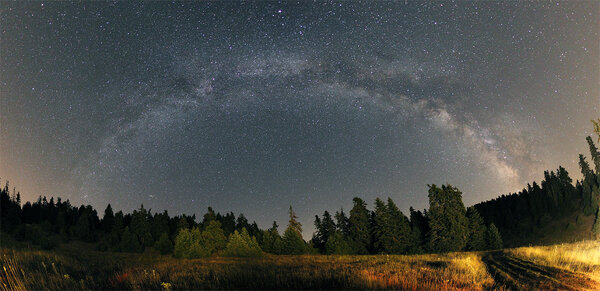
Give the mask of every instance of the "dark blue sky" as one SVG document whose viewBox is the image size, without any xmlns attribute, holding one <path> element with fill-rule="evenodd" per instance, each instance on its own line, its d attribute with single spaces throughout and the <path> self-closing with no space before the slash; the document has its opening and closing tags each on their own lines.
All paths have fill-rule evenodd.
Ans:
<svg viewBox="0 0 600 291">
<path fill-rule="evenodd" d="M 310 236 L 313 216 L 326 210 L 349 209 L 354 195 L 372 204 L 375 197 L 392 197 L 404 211 L 411 205 L 421 210 L 427 206 L 427 184 L 451 183 L 461 188 L 466 205 L 522 189 L 529 181 L 541 179 L 544 170 L 564 166 L 578 179 L 577 154 L 587 152 L 584 136 L 591 134 L 591 120 L 600 113 L 599 1 L 541 2 L 366 2 L 217 2 L 104 2 L 82 3 L 56 2 L 0 2 L 0 177 L 19 188 L 27 201 L 41 195 L 60 196 L 76 204 L 89 203 L 101 210 L 110 202 L 114 208 L 129 211 L 142 203 L 153 210 L 202 215 L 209 205 L 222 212 L 241 212 L 264 228 L 274 220 L 285 226 L 287 208 L 292 204 Z"/>
</svg>

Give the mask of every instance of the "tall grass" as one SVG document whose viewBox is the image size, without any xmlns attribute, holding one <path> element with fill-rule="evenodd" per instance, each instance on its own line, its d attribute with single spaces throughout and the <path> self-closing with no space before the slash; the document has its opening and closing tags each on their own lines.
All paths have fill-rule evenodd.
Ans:
<svg viewBox="0 0 600 291">
<path fill-rule="evenodd" d="M 540 247 L 523 247 L 509 250 L 510 253 L 538 264 L 565 269 L 575 272 L 579 272 L 584 273 L 596 281 L 600 281 L 600 241 L 583 241 L 581 242 Z"/>
</svg>

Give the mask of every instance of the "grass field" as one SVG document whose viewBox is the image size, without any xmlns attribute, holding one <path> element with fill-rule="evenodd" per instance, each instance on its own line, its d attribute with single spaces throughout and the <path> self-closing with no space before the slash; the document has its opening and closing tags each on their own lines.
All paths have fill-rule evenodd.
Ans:
<svg viewBox="0 0 600 291">
<path fill-rule="evenodd" d="M 268 256 L 261 258 L 213 258 L 190 260 L 162 256 L 150 249 L 143 254 L 106 253 L 93 251 L 90 245 L 74 242 L 62 245 L 54 251 L 49 252 L 25 248 L 17 249 L 1 249 L 0 260 L 1 269 L 0 288 L 4 290 L 35 289 L 213 289 L 392 289 L 425 290 L 550 289 L 600 289 L 600 243 L 592 241 L 546 247 L 522 248 L 491 252 L 467 252 L 421 255 L 335 256 L 315 255 L 293 256 Z"/>
</svg>

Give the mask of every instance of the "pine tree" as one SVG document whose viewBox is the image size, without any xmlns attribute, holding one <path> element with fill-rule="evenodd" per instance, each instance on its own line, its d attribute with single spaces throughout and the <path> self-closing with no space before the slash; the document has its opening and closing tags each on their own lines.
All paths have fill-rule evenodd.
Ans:
<svg viewBox="0 0 600 291">
<path fill-rule="evenodd" d="M 503 245 L 500 233 L 496 227 L 492 222 L 487 229 L 486 236 L 486 241 L 487 249 L 500 249 L 504 246 Z"/>
<path fill-rule="evenodd" d="M 465 248 L 468 236 L 468 221 L 465 215 L 466 211 L 462 199 L 462 193 L 456 188 L 450 185 L 443 185 L 441 189 L 434 185 L 430 185 L 429 194 L 429 223 L 430 229 L 428 247 L 432 252 L 438 252 L 459 251 Z"/>
<path fill-rule="evenodd" d="M 360 254 L 368 254 L 368 247 L 371 239 L 370 235 L 369 224 L 369 212 L 366 207 L 366 203 L 361 199 L 356 196 L 353 200 L 353 207 L 350 212 L 349 223 L 349 236 L 352 241 L 352 245 L 355 253 Z"/>
<path fill-rule="evenodd" d="M 469 207 L 467 210 L 467 217 L 469 221 L 469 238 L 467 242 L 467 250 L 472 250 L 477 251 L 486 249 L 486 229 L 483 218 L 480 216 L 478 211 L 473 207 Z"/>
</svg>

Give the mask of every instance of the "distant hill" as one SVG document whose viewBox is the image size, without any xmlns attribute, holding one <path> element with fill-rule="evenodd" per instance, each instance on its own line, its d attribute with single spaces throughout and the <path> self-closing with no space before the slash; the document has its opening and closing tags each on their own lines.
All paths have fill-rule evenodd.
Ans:
<svg viewBox="0 0 600 291">
<path fill-rule="evenodd" d="M 494 223 L 498 228 L 502 236 L 505 247 L 512 247 L 530 245 L 543 245 L 583 240 L 593 238 L 592 227 L 596 219 L 600 202 L 600 153 L 589 136 L 587 140 L 589 145 L 595 172 L 590 166 L 583 155 L 579 155 L 581 169 L 584 179 L 573 184 L 569 174 L 563 167 L 559 167 L 557 171 L 546 172 L 540 186 L 535 182 L 518 193 L 503 195 L 497 198 L 474 205 L 484 219 L 487 224 Z"/>
</svg>

